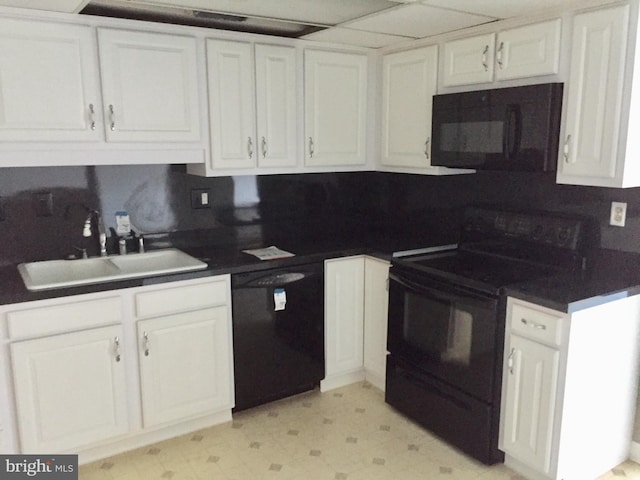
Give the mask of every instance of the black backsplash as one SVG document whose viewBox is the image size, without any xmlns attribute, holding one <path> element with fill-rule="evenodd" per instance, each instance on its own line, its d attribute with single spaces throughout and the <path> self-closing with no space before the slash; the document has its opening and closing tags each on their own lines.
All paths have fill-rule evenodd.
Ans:
<svg viewBox="0 0 640 480">
<path fill-rule="evenodd" d="M 207 231 L 207 238 L 227 238 L 230 233 L 266 228 L 283 228 L 340 223 L 366 229 L 391 229 L 399 232 L 424 227 L 457 229 L 462 208 L 467 204 L 480 202 L 498 203 L 519 207 L 571 212 L 594 216 L 601 226 L 600 236 L 603 248 L 640 252 L 640 188 L 622 190 L 603 188 L 557 185 L 553 174 L 494 172 L 439 177 L 375 172 L 204 178 L 188 175 L 183 165 L 154 165 L 148 166 L 53 167 L 49 168 L 4 168 L 0 173 L 0 265 L 43 259 L 66 257 L 77 245 L 95 254 L 95 243 L 81 235 L 87 209 L 100 210 L 107 227 L 115 228 L 115 212 L 124 210 L 129 213 L 134 230 L 149 235 L 170 232 Z M 610 201 L 628 202 L 627 226 L 623 228 L 608 226 Z M 193 209 L 191 203 L 192 189 L 207 189 L 210 194 L 211 208 Z M 38 202 L 39 194 L 51 193 L 53 199 L 52 212 L 47 216 Z"/>
</svg>

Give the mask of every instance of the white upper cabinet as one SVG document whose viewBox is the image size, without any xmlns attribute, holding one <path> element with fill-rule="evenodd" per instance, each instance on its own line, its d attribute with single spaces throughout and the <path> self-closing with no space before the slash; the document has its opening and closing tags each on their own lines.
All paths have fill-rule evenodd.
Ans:
<svg viewBox="0 0 640 480">
<path fill-rule="evenodd" d="M 253 45 L 249 43 L 219 40 L 207 40 L 207 55 L 212 162 L 213 169 L 243 169 L 257 167 L 296 167 L 297 128 L 296 123 L 297 110 L 296 51 L 291 47 L 264 45 Z"/>
<path fill-rule="evenodd" d="M 638 152 L 638 143 L 633 134 L 638 131 L 638 91 L 632 91 L 629 97 L 625 96 L 625 82 L 632 82 L 633 56 L 627 61 L 629 17 L 629 6 L 624 5 L 611 8 L 583 13 L 574 18 L 570 76 L 565 88 L 565 129 L 559 154 L 557 181 L 562 183 L 612 187 L 627 187 L 640 185 L 640 167 L 637 162 Z"/>
<path fill-rule="evenodd" d="M 558 73 L 560 48 L 561 20 L 557 19 L 546 22 L 505 30 L 497 33 L 497 40 L 494 33 L 447 42 L 444 46 L 444 62 L 443 83 L 444 87 L 492 82 L 494 80 L 507 80 L 554 74 Z"/>
<path fill-rule="evenodd" d="M 437 89 L 437 60 L 438 56 L 437 45 L 423 48 L 385 55 L 383 59 L 382 99 L 383 103 L 382 151 L 381 160 L 382 165 L 396 167 L 413 167 L 426 168 L 430 167 L 430 154 L 432 110 L 432 98 Z"/>
<path fill-rule="evenodd" d="M 558 73 L 559 66 L 560 50 L 561 20 L 557 19 L 551 21 L 503 31 L 498 34 L 495 62 L 495 74 L 496 80 L 504 80 L 554 74 Z"/>
<path fill-rule="evenodd" d="M 207 40 L 207 59 L 212 163 L 214 168 L 250 168 L 256 166 L 255 123 L 255 98 L 253 76 L 252 45 L 248 43 L 217 40 Z"/>
<path fill-rule="evenodd" d="M 184 36 L 98 28 L 104 107 L 106 138 L 111 141 L 164 142 L 192 142 L 200 140 L 200 134 L 197 68 L 197 51 L 195 38 Z"/>
<path fill-rule="evenodd" d="M 364 166 L 366 162 L 367 59 L 366 55 L 340 52 L 305 50 L 305 165 L 313 167 L 324 166 L 340 167 L 345 166 Z"/>
<path fill-rule="evenodd" d="M 462 39 L 445 43 L 444 48 L 444 61 L 443 82 L 444 86 L 453 86 L 489 82 L 493 81 L 493 70 L 494 66 L 493 62 L 495 45 L 495 34 L 491 33 L 486 35 Z"/>
<path fill-rule="evenodd" d="M 0 19 L 0 141 L 93 141 L 102 139 L 101 104 L 96 56 L 96 45 L 94 31 L 89 27 L 7 19 Z"/>
</svg>

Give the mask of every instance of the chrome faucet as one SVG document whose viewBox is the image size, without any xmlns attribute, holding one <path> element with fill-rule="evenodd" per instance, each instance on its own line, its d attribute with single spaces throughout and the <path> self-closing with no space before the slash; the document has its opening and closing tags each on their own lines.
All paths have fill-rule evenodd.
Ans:
<svg viewBox="0 0 640 480">
<path fill-rule="evenodd" d="M 95 218 L 95 225 L 98 230 L 98 237 L 100 256 L 107 256 L 106 243 L 106 235 L 102 221 L 100 213 L 96 210 L 90 210 L 86 219 L 84 223 L 83 232 L 83 236 L 87 238 L 92 236 L 93 233 L 92 228 L 92 222 Z"/>
</svg>

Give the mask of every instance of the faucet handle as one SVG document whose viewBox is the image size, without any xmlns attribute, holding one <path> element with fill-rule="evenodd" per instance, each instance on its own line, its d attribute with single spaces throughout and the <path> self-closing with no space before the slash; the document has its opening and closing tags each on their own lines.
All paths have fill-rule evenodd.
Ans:
<svg viewBox="0 0 640 480">
<path fill-rule="evenodd" d="M 144 241 L 144 237 L 141 235 L 139 235 L 138 238 L 138 252 L 140 253 L 144 253 L 145 251 Z"/>
</svg>

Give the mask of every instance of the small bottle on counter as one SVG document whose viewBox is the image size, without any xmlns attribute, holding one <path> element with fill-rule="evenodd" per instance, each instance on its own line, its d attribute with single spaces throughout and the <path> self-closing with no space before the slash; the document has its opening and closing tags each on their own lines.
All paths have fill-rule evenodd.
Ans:
<svg viewBox="0 0 640 480">
<path fill-rule="evenodd" d="M 120 238 L 118 243 L 119 245 L 119 254 L 122 255 L 126 255 L 127 253 L 126 241 L 124 238 Z"/>
</svg>

